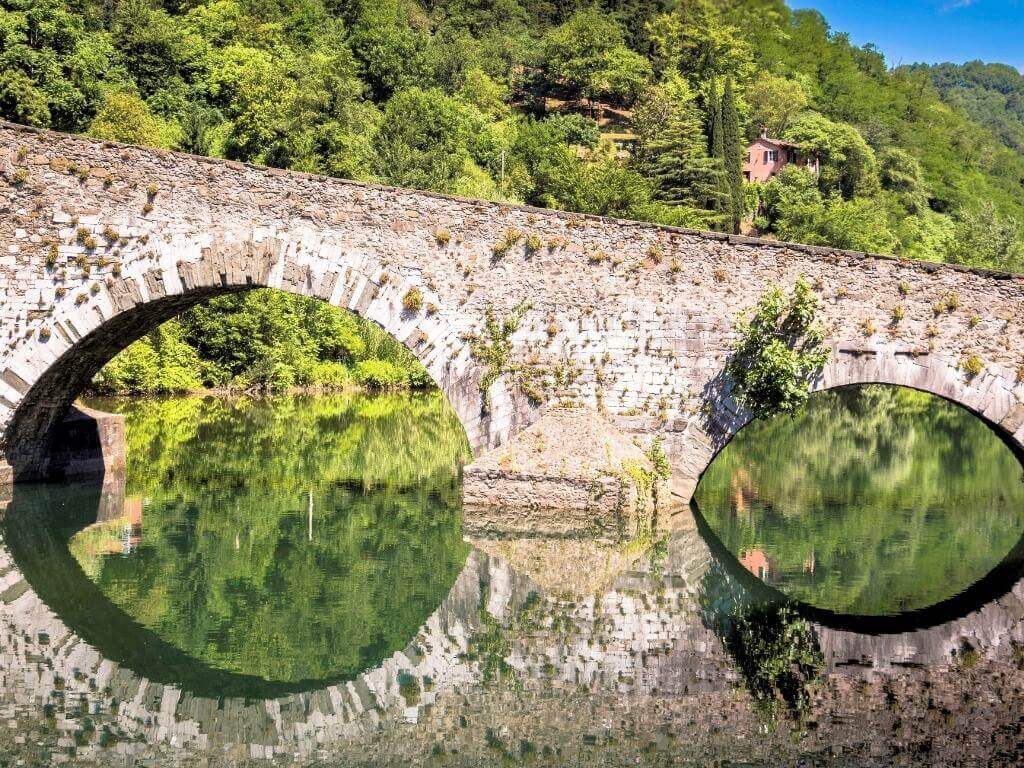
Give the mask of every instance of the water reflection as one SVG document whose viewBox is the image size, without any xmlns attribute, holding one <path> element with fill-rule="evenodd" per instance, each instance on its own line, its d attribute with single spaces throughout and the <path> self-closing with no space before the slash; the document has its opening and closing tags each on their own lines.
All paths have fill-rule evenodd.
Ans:
<svg viewBox="0 0 1024 768">
<path fill-rule="evenodd" d="M 839 614 L 897 616 L 942 602 L 971 587 L 1004 561 L 1024 531 L 1024 493 L 1020 462 L 1007 445 L 974 415 L 938 397 L 908 389 L 871 385 L 817 393 L 799 415 L 749 424 L 716 458 L 699 484 L 695 498 L 708 525 L 751 574 L 794 599 Z"/>
<path fill-rule="evenodd" d="M 62 581 L 51 593 L 82 604 L 81 593 L 92 587 L 67 588 L 67 574 L 81 569 L 109 602 L 105 622 L 120 614 L 119 626 L 140 625 L 135 642 L 115 657 L 155 674 L 145 657 L 158 647 L 157 663 L 181 653 L 210 668 L 236 674 L 245 691 L 258 693 L 307 687 L 310 681 L 347 679 L 401 648 L 447 593 L 467 554 L 458 528 L 458 468 L 466 448 L 459 424 L 441 396 L 395 396 L 371 398 L 348 396 L 252 401 L 182 398 L 140 403 L 102 402 L 97 405 L 125 412 L 128 438 L 128 481 L 124 499 L 106 497 L 98 518 L 94 499 L 76 489 L 19 488 L 19 515 L 12 516 L 11 544 L 28 559 L 46 552 L 38 571 Z M 203 673 L 199 681 L 221 690 L 229 676 Z M 175 682 L 176 669 L 168 669 L 156 679 Z M 63 555 L 58 576 L 51 559 Z M 35 519 L 49 513 L 49 525 Z M 43 546 L 40 536 L 56 536 Z"/>
<path fill-rule="evenodd" d="M 33 727 L 48 717 L 76 733 L 78 755 L 103 757 L 114 745 L 144 756 L 212 751 L 216 754 L 295 755 L 373 765 L 422 760 L 457 750 L 467 764 L 489 764 L 495 750 L 519 757 L 523 741 L 558 765 L 599 764 L 615 757 L 652 753 L 704 763 L 703 749 L 732 760 L 761 754 L 769 765 L 838 747 L 882 764 L 929 741 L 937 751 L 968 743 L 1011 754 L 1021 735 L 1012 690 L 1024 682 L 1020 668 L 1024 585 L 1017 583 L 1003 596 L 959 620 L 925 630 L 893 635 L 868 635 L 808 624 L 817 661 L 796 677 L 777 664 L 790 620 L 760 648 L 738 648 L 728 629 L 738 616 L 756 617 L 766 603 L 746 589 L 731 562 L 714 557 L 693 520 L 682 517 L 659 549 L 637 555 L 594 594 L 544 588 L 502 559 L 474 549 L 438 608 L 411 634 L 403 648 L 350 680 L 262 698 L 242 694 L 198 695 L 189 684 L 156 683 L 144 670 L 113 661 L 69 625 L 83 616 L 54 612 L 36 590 L 39 573 L 28 579 L 5 546 L 0 551 L 0 651 L 7 711 Z M 533 554 L 542 579 L 553 567 Z M 768 712 L 776 690 L 787 707 Z M 875 740 L 865 737 L 865 723 L 879 730 Z M 940 718 L 914 717 L 935 707 Z M 795 680 L 802 685 L 794 695 L 785 688 Z"/>
<path fill-rule="evenodd" d="M 138 648 L 162 641 L 159 634 L 113 603 L 78 563 L 130 558 L 145 549 L 151 530 L 148 496 L 120 478 L 108 478 L 103 486 L 48 489 L 49 496 L 18 492 L 7 509 L 0 548 L 0 740 L 5 755 L 43 765 L 72 755 L 81 763 L 103 765 L 119 761 L 171 766 L 190 760 L 238 765 L 271 757 L 295 765 L 493 765 L 498 761 L 566 765 L 653 764 L 831 765 L 962 764 L 964 754 L 983 764 L 1016 765 L 1023 754 L 1018 692 L 1024 688 L 1024 582 L 1007 571 L 1000 591 L 948 621 L 877 635 L 833 627 L 781 609 L 771 591 L 706 534 L 699 516 L 680 509 L 670 533 L 656 542 L 596 546 L 571 538 L 501 535 L 496 511 L 433 607 L 396 648 L 345 680 L 286 684 L 221 668 L 168 642 L 143 655 Z M 59 536 L 42 525 L 57 503 L 80 513 Z M 281 515 L 306 520 L 301 491 Z M 141 539 L 137 542 L 135 500 L 143 495 Z M 81 536 L 77 558 L 68 550 L 68 530 Z"/>
</svg>

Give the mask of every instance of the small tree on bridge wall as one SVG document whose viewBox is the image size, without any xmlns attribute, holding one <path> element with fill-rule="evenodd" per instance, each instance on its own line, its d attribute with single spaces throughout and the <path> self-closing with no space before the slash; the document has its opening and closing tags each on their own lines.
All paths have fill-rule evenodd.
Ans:
<svg viewBox="0 0 1024 768">
<path fill-rule="evenodd" d="M 804 279 L 800 277 L 788 297 L 779 286 L 772 286 L 761 296 L 750 319 L 743 319 L 736 325 L 739 336 L 733 354 L 726 367 L 726 374 L 734 381 L 734 398 L 757 418 L 796 411 L 807 401 L 812 378 L 820 372 L 828 360 L 829 351 L 823 344 L 823 330 L 815 320 L 819 300 Z"/>
</svg>

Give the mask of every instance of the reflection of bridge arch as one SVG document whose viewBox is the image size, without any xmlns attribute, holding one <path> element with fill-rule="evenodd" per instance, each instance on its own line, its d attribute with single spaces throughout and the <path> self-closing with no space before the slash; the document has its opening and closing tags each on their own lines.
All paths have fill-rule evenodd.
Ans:
<svg viewBox="0 0 1024 768">
<path fill-rule="evenodd" d="M 5 679 L 6 694 L 28 708 L 51 704 L 68 717 L 88 701 L 87 711 L 111 712 L 126 736 L 214 750 L 242 744 L 251 755 L 310 753 L 331 743 L 373 738 L 381 727 L 410 727 L 401 723 L 424 716 L 422 706 L 471 693 L 480 702 L 507 702 L 501 688 L 490 689 L 472 652 L 477 637 L 513 625 L 516 614 L 531 609 L 530 620 L 495 646 L 525 687 L 571 691 L 578 685 L 590 696 L 629 697 L 634 700 L 727 694 L 740 680 L 717 635 L 712 614 L 724 615 L 751 598 L 750 592 L 714 554 L 692 524 L 671 535 L 666 549 L 625 566 L 608 589 L 595 596 L 538 591 L 527 574 L 519 574 L 503 561 L 474 551 L 445 599 L 405 649 L 353 680 L 270 697 L 222 697 L 198 695 L 178 685 L 156 681 L 105 657 L 44 603 L 11 555 L 6 541 L 0 550 L 0 669 L 18 672 Z M 949 664 L 968 646 L 983 656 L 1006 651 L 1012 640 L 1022 640 L 1020 618 L 1024 611 L 1024 589 L 1019 582 L 1006 595 L 951 623 L 926 630 L 879 636 L 815 627 L 827 663 L 822 684 L 868 669 L 897 675 L 907 664 Z M 405 675 L 432 683 L 417 706 L 408 706 L 401 687 Z M 836 683 L 836 690 L 851 691 L 850 686 Z"/>
<path fill-rule="evenodd" d="M 33 668 L 32 659 L 44 660 L 37 678 L 5 682 L 5 692 L 28 704 L 51 704 L 73 710 L 78 695 L 87 699 L 102 712 L 116 711 L 119 726 L 135 737 L 199 745 L 249 743 L 272 751 L 307 751 L 323 741 L 348 739 L 371 730 L 390 712 L 401 716 L 406 703 L 400 686 L 404 678 L 435 681 L 434 693 L 473 679 L 473 666 L 461 660 L 475 628 L 482 593 L 495 580 L 515 586 L 514 574 L 472 552 L 448 594 L 406 647 L 352 679 L 325 684 L 278 684 L 212 668 L 178 651 L 120 612 L 96 590 L 88 590 L 88 579 L 68 556 L 62 558 L 45 514 L 26 515 L 15 498 L 8 510 L 4 541 L 0 545 L 0 668 Z M 100 503 L 122 504 L 124 492 L 108 483 Z M 40 574 L 48 563 L 66 575 Z"/>
</svg>

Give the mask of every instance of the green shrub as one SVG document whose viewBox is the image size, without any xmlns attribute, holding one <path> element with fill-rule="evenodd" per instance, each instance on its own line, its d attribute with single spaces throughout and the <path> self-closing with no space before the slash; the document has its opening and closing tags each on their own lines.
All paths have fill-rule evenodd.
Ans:
<svg viewBox="0 0 1024 768">
<path fill-rule="evenodd" d="M 406 371 L 399 366 L 389 361 L 376 359 L 371 359 L 358 362 L 355 369 L 356 380 L 363 386 L 378 389 L 396 389 L 408 386 L 409 378 Z"/>
<path fill-rule="evenodd" d="M 815 321 L 818 299 L 802 277 L 796 283 L 788 298 L 778 286 L 771 287 L 760 299 L 750 320 L 742 320 L 737 326 L 738 338 L 733 354 L 726 367 L 726 373 L 733 381 L 735 399 L 756 417 L 767 417 L 780 413 L 794 412 L 807 401 L 811 379 L 821 370 L 828 359 L 829 352 L 822 342 L 823 332 Z"/>
<path fill-rule="evenodd" d="M 313 364 L 310 374 L 312 386 L 328 389 L 342 389 L 353 386 L 355 382 L 355 378 L 351 370 L 340 362 L 326 361 Z"/>
</svg>

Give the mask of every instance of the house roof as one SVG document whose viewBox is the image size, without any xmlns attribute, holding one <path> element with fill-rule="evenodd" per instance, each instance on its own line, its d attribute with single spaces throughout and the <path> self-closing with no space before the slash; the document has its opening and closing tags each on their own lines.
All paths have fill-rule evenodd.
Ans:
<svg viewBox="0 0 1024 768">
<path fill-rule="evenodd" d="M 751 147 L 755 142 L 761 141 L 783 147 L 799 148 L 798 144 L 793 142 L 772 138 L 765 136 L 760 136 L 751 143 Z"/>
</svg>

